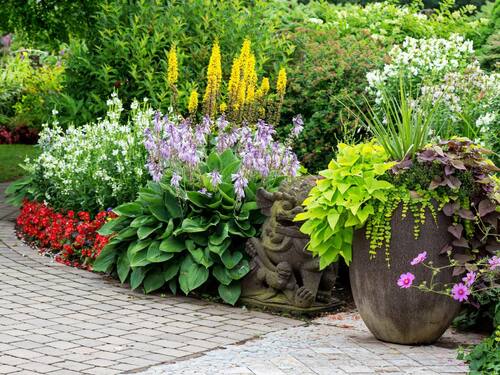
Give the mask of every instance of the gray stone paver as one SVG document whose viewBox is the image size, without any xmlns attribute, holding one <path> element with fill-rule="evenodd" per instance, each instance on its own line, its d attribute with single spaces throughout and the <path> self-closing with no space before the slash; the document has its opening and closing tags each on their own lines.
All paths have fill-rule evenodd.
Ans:
<svg viewBox="0 0 500 375">
<path fill-rule="evenodd" d="M 112 374 L 138 370 L 180 358 L 194 355 L 228 344 L 250 339 L 265 332 L 304 324 L 300 321 L 180 296 L 161 297 L 144 295 L 121 286 L 117 282 L 89 272 L 72 268 L 53 262 L 50 258 L 41 256 L 18 240 L 14 233 L 14 219 L 18 211 L 4 203 L 3 191 L 7 184 L 0 184 L 0 374 L 6 373 L 71 374 Z M 203 320 L 204 324 L 197 325 L 198 320 Z"/>
<path fill-rule="evenodd" d="M 329 375 L 342 374 L 464 374 L 468 368 L 460 361 L 456 360 L 456 345 L 478 341 L 480 336 L 455 334 L 450 331 L 434 346 L 412 347 L 383 343 L 374 339 L 356 314 L 339 314 L 318 319 L 306 326 L 300 321 L 184 297 L 170 297 L 148 296 L 128 290 L 114 281 L 95 274 L 54 263 L 50 258 L 40 256 L 15 237 L 13 219 L 18 211 L 5 204 L 2 195 L 5 184 L 0 184 L 0 374 L 117 374 L 142 371 L 143 375 L 166 374 L 212 375 L 218 374 L 278 375 L 299 374 Z"/>
<path fill-rule="evenodd" d="M 211 351 L 200 357 L 174 362 L 170 364 L 150 368 L 140 374 L 151 375 L 176 374 L 181 375 L 240 374 L 259 375 L 312 374 L 386 374 L 465 374 L 468 368 L 463 362 L 456 359 L 456 347 L 461 344 L 480 341 L 481 336 L 460 334 L 450 330 L 433 346 L 406 346 L 380 342 L 371 335 L 356 313 L 332 315 L 314 320 L 312 325 L 295 327 L 266 334 L 260 338 L 240 345 L 228 345 L 224 348 Z"/>
</svg>

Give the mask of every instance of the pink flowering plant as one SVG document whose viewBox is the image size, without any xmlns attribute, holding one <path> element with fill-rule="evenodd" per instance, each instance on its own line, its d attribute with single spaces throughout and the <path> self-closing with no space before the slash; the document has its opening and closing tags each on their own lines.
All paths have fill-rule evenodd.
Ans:
<svg viewBox="0 0 500 375">
<path fill-rule="evenodd" d="M 486 292 L 497 290 L 500 286 L 500 252 L 490 257 L 483 257 L 474 262 L 467 263 L 467 271 L 461 278 L 450 284 L 443 284 L 436 281 L 436 276 L 445 269 L 450 268 L 459 269 L 463 266 L 461 262 L 450 256 L 450 263 L 444 266 L 435 266 L 432 261 L 427 261 L 427 252 L 424 251 L 416 256 L 409 264 L 413 267 L 424 267 L 430 270 L 431 275 L 430 280 L 417 280 L 418 284 L 414 284 L 415 278 L 414 274 L 410 272 L 402 273 L 397 281 L 398 286 L 405 289 L 413 287 L 423 291 L 436 293 L 448 296 L 459 302 L 468 302 L 477 308 L 479 307 L 477 299 L 482 297 Z M 458 278 L 458 273 L 453 274 Z"/>
</svg>

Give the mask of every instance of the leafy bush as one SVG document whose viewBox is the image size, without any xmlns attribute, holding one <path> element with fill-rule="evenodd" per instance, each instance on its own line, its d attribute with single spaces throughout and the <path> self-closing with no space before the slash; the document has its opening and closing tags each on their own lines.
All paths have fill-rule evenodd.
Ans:
<svg viewBox="0 0 500 375">
<path fill-rule="evenodd" d="M 300 117 L 294 118 L 292 132 L 284 145 L 274 140 L 275 129 L 259 117 L 268 116 L 277 119 L 286 87 L 286 73 L 281 69 L 276 86 L 276 103 L 269 97 L 269 81 L 264 77 L 259 87 L 255 56 L 251 50 L 250 41 L 245 40 L 238 57 L 234 60 L 227 89 L 223 90 L 220 44 L 214 43 L 207 71 L 207 83 L 200 107 L 197 91 L 192 91 L 188 105 L 189 116 L 184 118 L 176 112 L 163 116 L 159 111 L 144 132 L 144 144 L 148 153 L 147 166 L 153 181 L 140 191 L 136 201 L 118 206 L 114 211 L 119 217 L 104 226 L 99 233 L 113 236 L 96 260 L 95 269 L 99 271 L 116 271 L 122 283 L 128 280 L 134 289 L 142 285 L 147 294 L 168 284 L 174 294 L 178 285 L 185 295 L 211 281 L 217 281 L 219 294 L 224 301 L 233 305 L 240 296 L 240 279 L 250 270 L 243 251 L 246 240 L 256 235 L 264 218 L 258 209 L 255 199 L 257 188 L 275 189 L 284 177 L 297 175 L 299 167 L 298 159 L 291 150 L 292 141 L 300 133 L 303 124 Z M 169 51 L 167 80 L 173 93 L 178 93 L 178 67 L 175 49 Z M 172 104 L 177 105 L 175 95 Z"/>
<path fill-rule="evenodd" d="M 301 226 L 301 231 L 312 236 L 307 248 L 316 256 L 320 256 L 320 265 L 321 269 L 338 260 L 340 254 L 348 265 L 352 257 L 352 241 L 354 229 L 364 226 L 370 216 L 376 213 L 374 201 L 388 201 L 388 195 L 393 193 L 394 186 L 381 178 L 394 164 L 389 162 L 387 155 L 382 147 L 374 144 L 362 144 L 351 146 L 342 143 L 338 145 L 337 159 L 330 162 L 328 169 L 319 173 L 324 179 L 318 180 L 316 185 L 311 191 L 308 198 L 303 203 L 306 208 L 305 212 L 298 214 L 294 220 L 306 222 Z"/>
<path fill-rule="evenodd" d="M 489 337 L 483 340 L 482 342 L 475 346 L 467 354 L 462 348 L 459 352 L 458 358 L 469 363 L 470 375 L 491 374 L 496 374 L 500 373 L 500 328 L 497 327 L 496 331 Z"/>
<path fill-rule="evenodd" d="M 172 293 L 176 294 L 178 285 L 183 292 L 187 294 L 205 284 L 210 277 L 218 282 L 218 292 L 222 299 L 228 303 L 235 304 L 241 292 L 239 280 L 250 271 L 248 261 L 243 257 L 246 239 L 255 236 L 264 219 L 257 210 L 255 199 L 256 188 L 261 184 L 251 183 L 245 191 L 247 197 L 243 205 L 238 199 L 231 181 L 233 172 L 239 167 L 240 160 L 229 150 L 219 156 L 213 152 L 199 168 L 204 171 L 222 170 L 221 183 L 215 190 L 210 183 L 205 185 L 206 192 L 200 191 L 199 186 L 187 186 L 181 190 L 173 189 L 166 179 L 158 183 L 151 183 L 139 192 L 139 197 L 135 202 L 125 204 L 113 210 L 120 216 L 101 229 L 100 234 L 107 235 L 118 232 L 110 241 L 97 259 L 94 269 L 98 271 L 116 270 L 122 283 L 129 279 L 132 290 L 142 285 L 147 294 L 168 284 Z"/>
<path fill-rule="evenodd" d="M 42 51 L 34 51 L 23 50 L 16 52 L 12 52 L 0 58 L 0 123 L 14 127 L 18 125 L 26 125 L 31 128 L 40 129 L 42 124 L 50 118 L 50 101 L 61 91 L 64 69 L 60 56 L 54 56 Z"/>
<path fill-rule="evenodd" d="M 68 42 L 71 36 L 85 36 L 93 24 L 92 16 L 95 12 L 99 2 L 91 0 L 81 0 L 77 2 L 70 0 L 24 1 L 26 0 L 4 0 L 2 3 L 2 16 L 0 19 L 0 31 L 21 33 L 29 40 L 31 44 L 47 46 L 51 49 L 56 49 L 61 42 Z"/>
<path fill-rule="evenodd" d="M 481 28 L 480 33 L 483 37 L 484 41 L 478 45 L 476 43 L 477 54 L 478 52 L 478 58 L 482 66 L 489 70 L 493 70 L 499 66 L 500 62 L 500 1 L 496 0 L 488 3 L 481 9 L 481 13 L 476 17 L 480 18 L 484 18 L 490 21 Z"/>
<path fill-rule="evenodd" d="M 338 31 L 331 29 L 311 30 L 299 29 L 292 39 L 297 45 L 294 62 L 288 70 L 289 88 L 286 100 L 284 117 L 289 118 L 298 111 L 304 116 L 306 129 L 297 145 L 297 153 L 307 168 L 315 171 L 327 164 L 333 153 L 337 140 L 347 139 L 355 131 L 358 121 L 345 107 L 345 103 L 351 105 L 350 98 L 360 107 L 367 109 L 362 97 L 366 84 L 365 75 L 371 70 L 383 65 L 386 48 L 384 44 L 367 32 L 360 35 L 341 35 Z"/>
<path fill-rule="evenodd" d="M 17 189 L 13 189 L 11 201 L 20 204 L 23 198 L 48 202 L 54 209 L 79 210 L 94 212 L 112 207 L 135 198 L 139 188 L 145 184 L 148 178 L 145 166 L 146 160 L 146 151 L 143 145 L 143 131 L 154 114 L 151 109 L 139 108 L 138 102 L 125 125 L 120 123 L 122 107 L 121 101 L 114 95 L 108 102 L 109 110 L 105 118 L 94 124 L 88 124 L 79 128 L 70 127 L 65 131 L 58 126 L 57 119 L 53 122 L 52 127 L 45 126 L 40 135 L 39 145 L 42 153 L 33 160 L 28 161 L 25 168 L 29 174 L 26 178 L 16 183 Z"/>
</svg>

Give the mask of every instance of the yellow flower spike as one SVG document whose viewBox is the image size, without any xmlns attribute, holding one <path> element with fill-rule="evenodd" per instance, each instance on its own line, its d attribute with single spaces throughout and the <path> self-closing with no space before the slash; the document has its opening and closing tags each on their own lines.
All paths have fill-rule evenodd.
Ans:
<svg viewBox="0 0 500 375">
<path fill-rule="evenodd" d="M 217 98 L 220 92 L 220 88 L 222 79 L 221 56 L 220 49 L 218 42 L 216 41 L 213 46 L 211 55 L 207 71 L 207 85 L 204 96 L 203 100 L 205 107 L 206 113 L 211 114 L 215 111 Z"/>
<path fill-rule="evenodd" d="M 178 64 L 176 51 L 176 47 L 174 46 L 173 45 L 168 53 L 168 61 L 167 78 L 169 85 L 173 86 L 177 83 L 178 79 Z"/>
<path fill-rule="evenodd" d="M 261 82 L 260 88 L 259 88 L 261 95 L 261 97 L 266 96 L 270 89 L 270 85 L 269 78 L 265 77 L 264 77 Z"/>
<path fill-rule="evenodd" d="M 227 109 L 227 104 L 224 102 L 220 104 L 220 111 L 224 113 Z"/>
<path fill-rule="evenodd" d="M 190 94 L 188 105 L 188 109 L 190 114 L 194 114 L 196 112 L 198 105 L 198 93 L 196 90 L 192 90 Z"/>
<path fill-rule="evenodd" d="M 240 83 L 240 70 L 241 66 L 239 58 L 235 58 L 233 61 L 230 78 L 228 85 L 228 90 L 229 100 L 233 105 L 236 103 L 236 99 L 238 91 L 238 87 Z"/>
<path fill-rule="evenodd" d="M 287 80 L 286 72 L 284 68 L 281 68 L 279 71 L 278 75 L 277 84 L 277 91 L 280 96 L 284 96 L 286 90 Z"/>
</svg>

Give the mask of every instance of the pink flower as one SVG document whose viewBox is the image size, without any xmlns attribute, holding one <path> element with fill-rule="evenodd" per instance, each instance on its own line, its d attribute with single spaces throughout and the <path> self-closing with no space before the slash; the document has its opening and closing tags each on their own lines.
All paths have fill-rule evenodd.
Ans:
<svg viewBox="0 0 500 375">
<path fill-rule="evenodd" d="M 407 288 L 411 287 L 412 284 L 415 277 L 412 273 L 408 272 L 408 273 L 401 274 L 399 280 L 397 281 L 397 285 L 402 288 Z"/>
<path fill-rule="evenodd" d="M 476 279 L 476 273 L 471 271 L 472 272 L 468 272 L 466 276 L 462 279 L 465 283 L 466 286 L 469 287 L 473 284 Z"/>
<path fill-rule="evenodd" d="M 499 267 L 500 267 L 500 258 L 497 256 L 493 256 L 492 258 L 488 260 L 489 266 L 490 264 L 490 269 L 493 270 Z"/>
<path fill-rule="evenodd" d="M 470 291 L 467 287 L 467 286 L 462 283 L 460 283 L 454 285 L 451 291 L 451 296 L 452 294 L 453 299 L 460 301 L 458 302 L 464 302 L 462 301 L 468 300 L 468 296 L 470 295 Z"/>
<path fill-rule="evenodd" d="M 423 262 L 427 257 L 427 252 L 425 251 L 419 254 L 411 261 L 411 265 L 416 265 Z"/>
</svg>

